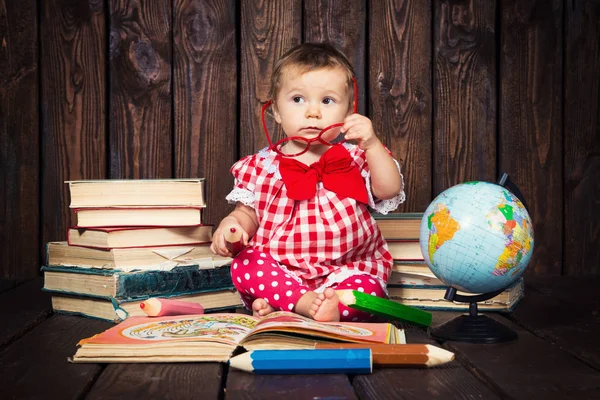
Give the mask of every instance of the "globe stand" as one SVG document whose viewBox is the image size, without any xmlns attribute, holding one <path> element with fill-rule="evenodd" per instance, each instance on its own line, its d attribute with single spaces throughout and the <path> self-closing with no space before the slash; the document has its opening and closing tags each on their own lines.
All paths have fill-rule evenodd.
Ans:
<svg viewBox="0 0 600 400">
<path fill-rule="evenodd" d="M 429 335 L 436 340 L 449 341 L 456 341 L 477 344 L 488 344 L 506 342 L 512 341 L 517 339 L 517 333 L 508 327 L 489 317 L 478 313 L 478 307 L 476 303 L 487 300 L 496 296 L 505 290 L 504 288 L 493 292 L 470 296 L 456 294 L 457 290 L 453 287 L 449 287 L 444 295 L 445 300 L 469 303 L 469 314 L 462 315 L 444 323 L 434 328 L 429 328 Z"/>
</svg>

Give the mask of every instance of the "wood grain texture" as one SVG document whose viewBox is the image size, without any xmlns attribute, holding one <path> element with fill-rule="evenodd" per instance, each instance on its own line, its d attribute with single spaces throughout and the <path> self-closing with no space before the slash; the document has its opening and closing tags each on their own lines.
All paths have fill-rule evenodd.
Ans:
<svg viewBox="0 0 600 400">
<path fill-rule="evenodd" d="M 552 2 L 533 0 L 511 0 L 502 2 L 501 21 L 499 150 L 500 172 L 508 173 L 512 181 L 518 186 L 524 197 L 534 224 L 535 250 L 526 274 L 560 274 L 562 266 L 562 161 L 562 2 L 558 0 Z"/>
<path fill-rule="evenodd" d="M 564 273 L 568 275 L 600 274 L 600 253 L 597 246 L 600 241 L 600 135 L 600 23 L 600 2 L 590 0 L 570 0 L 566 2 L 565 37 L 564 132 L 564 176 L 565 210 L 564 223 L 565 229 L 564 256 L 565 262 Z"/>
<path fill-rule="evenodd" d="M 369 42 L 370 54 L 369 79 L 371 116 L 376 130 L 382 141 L 392 152 L 401 165 L 405 183 L 406 203 L 397 210 L 404 212 L 423 212 L 431 200 L 432 170 L 431 156 L 432 142 L 432 130 L 431 115 L 433 106 L 431 88 L 431 3 L 427 1 L 398 1 L 390 2 L 370 1 L 370 35 Z"/>
<path fill-rule="evenodd" d="M 2 362 L 0 362 L 0 387 L 2 387 L 2 397 L 7 399 L 62 398 L 81 398 L 84 392 L 100 372 L 102 367 L 98 364 L 74 364 L 67 362 L 67 358 L 73 355 L 76 349 L 76 345 L 80 339 L 91 336 L 109 328 L 112 324 L 91 319 L 62 315 L 54 315 L 13 343 L 2 352 Z"/>
<path fill-rule="evenodd" d="M 346 55 L 354 69 L 359 91 L 358 106 L 358 113 L 365 115 L 367 109 L 365 101 L 366 80 L 366 27 L 367 21 L 366 6 L 366 0 L 358 0 L 344 1 L 343 6 L 336 2 L 325 0 L 304 0 L 303 32 L 304 42 L 329 42 Z"/>
<path fill-rule="evenodd" d="M 105 399 L 142 398 L 147 400 L 156 399 L 215 399 L 222 398 L 223 391 L 221 383 L 223 375 L 224 364 L 214 363 L 164 363 L 160 364 L 111 364 L 104 370 L 85 399 Z"/>
<path fill-rule="evenodd" d="M 301 42 L 302 16 L 302 0 L 292 0 L 284 2 L 276 2 L 265 0 L 252 1 L 246 0 L 241 2 L 240 21 L 241 40 L 240 47 L 241 78 L 239 115 L 240 119 L 240 147 L 239 156 L 243 157 L 256 152 L 267 145 L 267 141 L 263 129 L 261 121 L 261 108 L 269 99 L 270 82 L 272 69 L 280 56 L 287 50 Z"/>
<path fill-rule="evenodd" d="M 0 3 L 0 188 L 0 277 L 21 278 L 31 278 L 39 275 L 40 248 L 39 243 L 39 203 L 40 199 L 39 186 L 39 150 L 38 70 L 37 9 L 35 0 L 16 1 L 4 1 Z"/>
<path fill-rule="evenodd" d="M 346 375 L 338 374 L 286 375 L 268 375 L 252 374 L 230 368 L 227 377 L 226 392 L 228 400 L 253 399 L 261 400 L 302 399 L 357 399 L 349 379 Z"/>
<path fill-rule="evenodd" d="M 487 345 L 475 345 L 457 342 L 445 342 L 444 347 L 455 353 L 459 362 L 470 369 L 505 398 L 526 400 L 531 398 L 558 399 L 570 398 L 585 399 L 595 399 L 600 395 L 600 375 L 598 371 L 578 360 L 560 348 L 536 336 L 499 315 L 490 313 L 489 316 L 501 322 L 517 332 L 518 340 L 506 343 Z M 541 308 L 536 312 L 543 312 Z"/>
<path fill-rule="evenodd" d="M 434 100 L 433 187 L 435 196 L 445 189 L 465 181 L 481 180 L 494 182 L 497 178 L 496 163 L 496 75 L 495 2 L 479 2 L 471 0 L 450 1 L 442 0 L 434 0 L 434 7 Z"/>
<path fill-rule="evenodd" d="M 565 276 L 560 279 L 532 277 L 527 280 L 526 295 L 511 316 L 521 326 L 561 348 L 600 371 L 600 343 L 597 336 L 600 329 L 600 299 L 597 295 L 597 291 L 600 286 L 600 277 L 577 277 Z M 577 295 L 573 296 L 573 288 L 578 288 Z"/>
<path fill-rule="evenodd" d="M 42 2 L 41 19 L 41 73 L 42 135 L 43 146 L 42 159 L 42 217 L 43 221 L 42 246 L 49 241 L 66 240 L 67 227 L 73 224 L 74 218 L 69 209 L 70 200 L 68 186 L 64 182 L 68 180 L 106 178 L 107 163 L 106 158 L 106 36 L 104 2 L 100 0 L 85 2 L 76 2 L 68 0 Z"/>
<path fill-rule="evenodd" d="M 0 326 L 0 348 L 5 345 L 11 342 L 42 321 L 51 313 L 52 308 L 49 294 L 41 291 L 43 284 L 42 278 L 36 278 L 19 285 L 1 294 L 0 295 L 0 304 L 5 305 L 12 305 L 0 308 L 0 318 L 3 322 Z"/>
<path fill-rule="evenodd" d="M 171 26 L 172 22 L 171 2 L 156 1 L 146 2 L 138 0 L 110 0 L 110 93 L 109 104 L 110 178 L 125 179 L 154 178 L 172 178 L 172 111 L 171 70 Z"/>
<path fill-rule="evenodd" d="M 174 5 L 174 59 L 173 63 L 174 129 L 174 144 L 175 176 L 179 178 L 206 177 L 205 188 L 207 206 L 203 215 L 203 223 L 218 224 L 232 209 L 224 199 L 233 186 L 233 178 L 228 170 L 237 159 L 238 136 L 236 114 L 237 110 L 236 5 L 234 0 L 218 0 L 202 2 L 187 0 L 175 0 Z"/>
</svg>

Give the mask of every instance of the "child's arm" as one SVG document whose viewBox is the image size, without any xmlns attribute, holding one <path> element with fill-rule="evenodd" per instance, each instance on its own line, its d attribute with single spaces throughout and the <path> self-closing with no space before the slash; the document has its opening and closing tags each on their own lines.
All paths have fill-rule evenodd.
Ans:
<svg viewBox="0 0 600 400">
<path fill-rule="evenodd" d="M 210 248 L 213 253 L 223 256 L 229 257 L 233 256 L 226 244 L 225 235 L 226 230 L 233 228 L 242 232 L 242 242 L 244 246 L 248 244 L 249 239 L 255 234 L 258 228 L 258 220 L 254 209 L 239 202 L 238 202 L 234 211 L 224 218 L 223 219 L 215 231 L 213 235 L 212 243 Z"/>
<path fill-rule="evenodd" d="M 345 138 L 348 140 L 357 140 L 360 148 L 365 151 L 366 159 L 369 167 L 372 193 L 377 198 L 383 200 L 392 198 L 402 191 L 402 180 L 396 164 L 393 159 L 375 134 L 370 119 L 359 114 L 352 114 L 346 118 L 343 130 L 346 133 Z"/>
</svg>

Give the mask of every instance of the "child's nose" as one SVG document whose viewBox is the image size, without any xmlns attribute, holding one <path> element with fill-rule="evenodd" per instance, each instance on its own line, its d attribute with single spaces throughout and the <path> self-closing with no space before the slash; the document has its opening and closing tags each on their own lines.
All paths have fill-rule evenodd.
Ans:
<svg viewBox="0 0 600 400">
<path fill-rule="evenodd" d="M 321 118 L 321 113 L 320 109 L 318 105 L 310 104 L 309 104 L 306 110 L 306 118 Z"/>
</svg>

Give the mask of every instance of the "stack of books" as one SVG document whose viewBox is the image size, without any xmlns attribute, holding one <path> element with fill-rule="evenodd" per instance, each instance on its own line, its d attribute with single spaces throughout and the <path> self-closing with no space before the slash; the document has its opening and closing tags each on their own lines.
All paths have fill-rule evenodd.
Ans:
<svg viewBox="0 0 600 400">
<path fill-rule="evenodd" d="M 393 213 L 385 215 L 375 214 L 374 217 L 382 233 L 388 244 L 389 250 L 394 260 L 394 266 L 388 282 L 387 289 L 391 300 L 403 304 L 426 310 L 443 310 L 466 311 L 469 307 L 468 303 L 451 302 L 444 299 L 445 291 L 449 287 L 436 277 L 426 263 L 420 248 L 419 237 L 421 221 L 424 213 Z M 478 303 L 478 310 L 485 311 L 510 312 L 524 295 L 524 283 L 522 277 L 503 292 L 489 300 Z M 458 291 L 457 294 L 470 294 Z"/>
<path fill-rule="evenodd" d="M 51 293 L 53 309 L 58 312 L 70 313 L 119 322 L 129 317 L 145 315 L 139 305 L 149 297 L 167 297 L 199 303 L 208 311 L 224 310 L 241 306 L 241 301 L 231 281 L 229 267 L 232 259 L 213 255 L 209 249 L 213 226 L 202 224 L 202 212 L 204 205 L 204 179 L 165 179 L 161 180 L 85 180 L 68 182 L 71 200 L 70 207 L 75 213 L 77 224 L 67 230 L 67 242 L 51 242 L 47 244 L 47 258 L 42 270 L 44 274 L 44 290 Z"/>
</svg>

